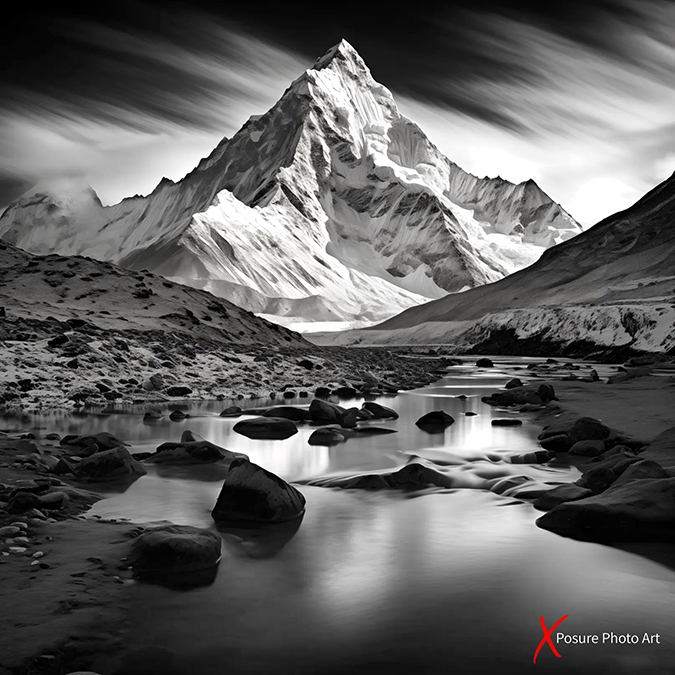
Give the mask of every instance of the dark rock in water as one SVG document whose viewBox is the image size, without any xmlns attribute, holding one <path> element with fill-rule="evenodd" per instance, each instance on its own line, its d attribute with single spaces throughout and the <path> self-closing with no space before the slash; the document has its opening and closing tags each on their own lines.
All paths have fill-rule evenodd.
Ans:
<svg viewBox="0 0 675 675">
<path fill-rule="evenodd" d="M 38 508 L 41 510 L 58 510 L 68 505 L 69 499 L 67 494 L 62 491 L 54 491 L 40 496 Z"/>
<path fill-rule="evenodd" d="M 52 470 L 52 473 L 56 475 L 73 474 L 75 473 L 75 464 L 62 457 L 58 461 Z"/>
<path fill-rule="evenodd" d="M 53 432 L 45 435 L 45 440 L 55 440 L 59 441 L 61 437 L 58 433 Z"/>
<path fill-rule="evenodd" d="M 503 427 L 508 426 L 522 426 L 522 420 L 518 419 L 498 418 L 500 419 L 493 419 L 491 422 L 491 426 L 499 426 Z"/>
<path fill-rule="evenodd" d="M 470 411 L 466 411 L 468 412 L 464 412 L 464 415 L 469 417 L 472 416 L 476 416 L 477 414 L 477 413 Z"/>
<path fill-rule="evenodd" d="M 31 492 L 18 491 L 8 501 L 6 509 L 7 513 L 12 514 L 22 513 L 34 508 L 38 508 L 40 501 L 39 496 Z"/>
<path fill-rule="evenodd" d="M 452 487 L 452 478 L 444 473 L 437 471 L 417 462 L 411 462 L 397 471 L 386 476 L 385 479 L 389 486 L 396 489 L 414 490 L 421 489 L 432 486 L 447 488 Z"/>
<path fill-rule="evenodd" d="M 478 367 L 486 368 L 487 367 L 491 367 L 495 366 L 491 359 L 487 358 L 482 358 L 477 360 L 476 365 Z"/>
<path fill-rule="evenodd" d="M 69 435 L 62 438 L 60 442 L 60 446 L 67 447 L 77 446 L 86 447 L 96 443 L 99 450 L 108 450 L 119 447 L 126 447 L 126 444 L 108 432 L 100 432 L 92 435 L 82 436 L 75 436 Z"/>
<path fill-rule="evenodd" d="M 333 393 L 340 398 L 349 399 L 355 398 L 360 394 L 354 387 L 348 386 L 343 386 L 336 389 Z"/>
<path fill-rule="evenodd" d="M 464 394 L 459 394 L 461 395 L 457 395 L 455 398 L 459 400 L 468 400 L 468 396 Z"/>
<path fill-rule="evenodd" d="M 398 413 L 392 409 L 372 401 L 367 401 L 362 404 L 362 408 L 373 414 L 376 419 L 398 419 L 399 417 Z"/>
<path fill-rule="evenodd" d="M 154 455 L 156 453 L 150 452 L 138 452 L 136 453 L 131 453 L 133 458 L 134 459 L 139 462 L 141 462 Z"/>
<path fill-rule="evenodd" d="M 185 419 L 189 417 L 189 414 L 184 413 L 182 410 L 174 410 L 170 413 L 169 418 L 172 421 L 180 421 Z"/>
<path fill-rule="evenodd" d="M 605 442 L 602 440 L 583 440 L 575 442 L 569 450 L 570 454 L 582 456 L 593 457 L 603 454 L 605 451 Z"/>
<path fill-rule="evenodd" d="M 441 432 L 446 428 L 454 423 L 454 418 L 443 410 L 436 410 L 426 414 L 417 420 L 416 425 L 423 430 L 432 433 L 437 433 Z"/>
<path fill-rule="evenodd" d="M 307 359 L 300 359 L 302 360 L 298 361 L 298 365 L 305 368 L 309 370 L 313 369 L 314 365 L 314 364 L 311 360 Z"/>
<path fill-rule="evenodd" d="M 675 478 L 634 480 L 619 486 L 613 485 L 603 493 L 555 507 L 535 522 L 538 526 L 564 536 L 593 541 L 675 541 Z"/>
<path fill-rule="evenodd" d="M 524 386 L 522 382 L 519 378 L 514 378 L 507 382 L 505 386 L 505 389 L 511 389 Z"/>
<path fill-rule="evenodd" d="M 292 390 L 285 390 L 282 395 L 284 399 L 292 399 L 297 397 L 296 391 Z"/>
<path fill-rule="evenodd" d="M 277 476 L 246 460 L 239 459 L 233 461 L 211 515 L 216 522 L 233 525 L 255 523 L 275 523 L 288 521 L 299 517 L 304 513 L 306 501 L 302 493 Z"/>
<path fill-rule="evenodd" d="M 542 406 L 544 402 L 533 390 L 522 387 L 518 387 L 508 390 L 494 393 L 488 397 L 481 397 L 482 401 L 490 405 L 502 407 L 507 407 L 515 405 L 520 405 L 529 404 Z"/>
<path fill-rule="evenodd" d="M 96 453 L 76 464 L 75 479 L 81 482 L 104 482 L 141 476 L 147 473 L 140 463 L 135 460 L 126 448 L 120 447 Z"/>
<path fill-rule="evenodd" d="M 346 482 L 342 487 L 345 489 L 358 489 L 371 491 L 376 490 L 390 489 L 391 487 L 387 481 L 387 477 L 381 475 L 373 474 L 371 475 L 357 476 Z"/>
<path fill-rule="evenodd" d="M 576 485 L 589 489 L 594 493 L 600 493 L 607 489 L 618 478 L 618 474 L 610 468 L 604 467 L 595 467 L 585 472 L 580 479 L 576 480 Z"/>
<path fill-rule="evenodd" d="M 538 450 L 540 451 L 535 451 L 513 456 L 511 458 L 511 463 L 516 464 L 540 464 L 548 462 L 553 458 L 555 453 L 545 450 Z"/>
<path fill-rule="evenodd" d="M 354 433 L 365 436 L 370 435 L 385 435 L 399 432 L 395 429 L 387 428 L 383 427 L 369 426 L 364 426 L 354 430 Z"/>
<path fill-rule="evenodd" d="M 311 417 L 310 413 L 307 409 L 290 406 L 274 406 L 261 413 L 262 416 L 267 417 L 272 417 L 283 418 L 298 422 L 308 421 Z"/>
<path fill-rule="evenodd" d="M 311 403 L 309 409 L 311 419 L 314 421 L 330 423 L 341 423 L 342 420 L 347 411 L 343 407 L 318 399 L 314 399 Z"/>
<path fill-rule="evenodd" d="M 605 440 L 610 434 L 610 428 L 598 420 L 590 417 L 583 417 L 576 420 L 574 424 L 568 433 L 573 442 L 588 440 Z"/>
<path fill-rule="evenodd" d="M 356 427 L 359 419 L 359 408 L 351 408 L 346 410 L 344 415 L 340 423 L 341 426 L 348 429 Z"/>
<path fill-rule="evenodd" d="M 222 540 L 219 535 L 208 530 L 194 527 L 178 525 L 167 525 L 148 529 L 135 539 L 132 544 L 132 552 L 129 560 L 136 575 L 142 579 L 145 575 L 187 573 L 207 569 L 215 566 L 220 562 Z"/>
<path fill-rule="evenodd" d="M 650 460 L 639 459 L 638 461 L 630 464 L 624 469 L 614 483 L 616 487 L 630 482 L 636 480 L 655 478 L 669 478 L 668 472 L 659 464 Z"/>
<path fill-rule="evenodd" d="M 549 384 L 541 384 L 536 391 L 536 395 L 545 403 L 552 401 L 557 401 L 558 399 L 555 394 L 554 388 Z"/>
<path fill-rule="evenodd" d="M 165 392 L 168 396 L 179 397 L 189 396 L 192 392 L 192 388 L 185 386 L 172 386 L 167 388 Z"/>
<path fill-rule="evenodd" d="M 323 427 L 315 430 L 309 437 L 308 442 L 310 445 L 321 446 L 332 446 L 346 441 L 346 437 L 341 433 L 339 428 L 335 427 Z"/>
<path fill-rule="evenodd" d="M 363 408 L 362 408 L 357 411 L 357 418 L 360 420 L 370 420 L 375 419 L 375 415 L 371 412 L 370 411 Z"/>
<path fill-rule="evenodd" d="M 298 392 L 298 396 L 301 398 L 308 398 L 309 395 L 308 392 L 307 392 L 303 390 Z"/>
<path fill-rule="evenodd" d="M 220 417 L 239 417 L 242 413 L 242 408 L 238 406 L 230 406 L 225 409 L 220 413 Z"/>
<path fill-rule="evenodd" d="M 567 434 L 557 434 L 540 440 L 540 444 L 544 449 L 559 453 L 567 453 L 572 446 L 572 441 Z"/>
<path fill-rule="evenodd" d="M 329 389 L 325 387 L 318 387 L 315 391 L 315 397 L 323 399 L 328 398 L 330 395 L 330 389 Z"/>
<path fill-rule="evenodd" d="M 569 484 L 561 485 L 547 491 L 538 498 L 533 504 L 534 508 L 547 511 L 563 503 L 586 498 L 592 496 L 593 492 L 589 489 L 571 483 Z"/>
<path fill-rule="evenodd" d="M 631 464 L 641 460 L 636 455 L 628 450 L 619 449 L 616 453 L 610 451 L 593 459 L 582 467 L 582 471 L 586 472 L 594 468 L 605 468 L 612 469 L 617 475 L 621 475 Z"/>
<path fill-rule="evenodd" d="M 233 460 L 237 458 L 248 458 L 244 454 L 231 452 L 214 444 L 187 430 L 182 433 L 180 443 L 166 442 L 157 447 L 157 451 L 145 460 L 151 463 L 176 465 L 212 463 L 222 460 Z"/>
<path fill-rule="evenodd" d="M 157 411 L 151 410 L 150 411 L 146 411 L 144 414 L 143 420 L 146 421 L 156 420 L 161 419 L 162 415 L 162 414 Z"/>
<path fill-rule="evenodd" d="M 245 419 L 236 423 L 233 428 L 234 431 L 252 439 L 260 439 L 281 440 L 286 439 L 298 432 L 297 428 L 293 421 L 284 418 L 268 417 L 264 417 L 260 416 L 249 419 Z"/>
</svg>

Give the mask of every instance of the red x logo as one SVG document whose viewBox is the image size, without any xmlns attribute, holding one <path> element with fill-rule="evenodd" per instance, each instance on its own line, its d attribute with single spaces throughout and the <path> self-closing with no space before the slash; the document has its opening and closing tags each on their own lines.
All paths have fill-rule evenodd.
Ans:
<svg viewBox="0 0 675 675">
<path fill-rule="evenodd" d="M 546 641 L 549 645 L 555 656 L 559 658 L 562 656 L 557 651 L 551 639 L 551 636 L 556 629 L 569 615 L 564 615 L 559 621 L 554 624 L 550 630 L 547 629 L 544 620 L 542 616 L 540 616 L 540 621 L 544 635 L 535 652 L 533 661 L 536 665 L 536 657 Z"/>
</svg>

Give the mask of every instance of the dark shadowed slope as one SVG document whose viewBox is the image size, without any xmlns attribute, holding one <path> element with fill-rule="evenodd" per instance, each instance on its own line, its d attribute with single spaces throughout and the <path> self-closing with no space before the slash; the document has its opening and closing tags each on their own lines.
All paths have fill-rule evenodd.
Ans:
<svg viewBox="0 0 675 675">
<path fill-rule="evenodd" d="M 675 288 L 675 174 L 656 187 L 630 208 L 607 218 L 577 237 L 548 249 L 536 263 L 497 282 L 437 300 L 408 310 L 374 328 L 379 330 L 400 329 L 428 322 L 477 320 L 487 315 L 512 309 L 578 304 L 609 304 L 630 301 L 673 300 Z"/>
</svg>

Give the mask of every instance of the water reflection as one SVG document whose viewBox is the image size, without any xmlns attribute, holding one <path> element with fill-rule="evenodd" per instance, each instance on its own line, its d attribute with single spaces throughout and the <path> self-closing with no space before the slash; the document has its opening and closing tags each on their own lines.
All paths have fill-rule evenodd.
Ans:
<svg viewBox="0 0 675 675">
<path fill-rule="evenodd" d="M 269 558 L 281 551 L 297 532 L 304 518 L 304 511 L 301 516 L 290 521 L 274 524 L 262 524 L 258 527 L 252 528 L 231 527 L 217 524 L 217 529 L 223 536 L 225 542 L 235 554 L 242 552 L 246 555 L 253 558 Z"/>
</svg>

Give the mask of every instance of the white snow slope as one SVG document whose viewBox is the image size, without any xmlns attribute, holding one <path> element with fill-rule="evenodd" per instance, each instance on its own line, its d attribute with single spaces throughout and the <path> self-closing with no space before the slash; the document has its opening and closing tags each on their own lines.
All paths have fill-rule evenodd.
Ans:
<svg viewBox="0 0 675 675">
<path fill-rule="evenodd" d="M 267 114 L 252 117 L 232 139 L 224 139 L 197 168 L 176 184 L 165 178 L 149 196 L 129 198 L 104 208 L 91 188 L 55 194 L 34 189 L 8 207 L 0 220 L 0 237 L 33 253 L 80 254 L 138 270 L 144 268 L 182 283 L 207 290 L 254 312 L 300 322 L 370 323 L 383 320 L 409 307 L 499 279 L 535 261 L 546 248 L 581 233 L 581 226 L 531 180 L 517 185 L 498 178 L 476 178 L 445 158 L 415 124 L 400 114 L 390 92 L 374 80 L 361 57 L 343 40 L 296 80 Z"/>
</svg>

